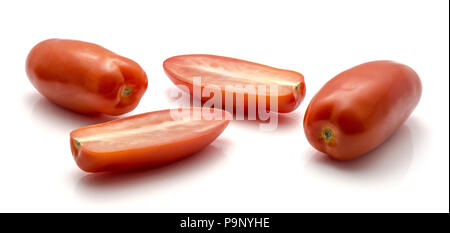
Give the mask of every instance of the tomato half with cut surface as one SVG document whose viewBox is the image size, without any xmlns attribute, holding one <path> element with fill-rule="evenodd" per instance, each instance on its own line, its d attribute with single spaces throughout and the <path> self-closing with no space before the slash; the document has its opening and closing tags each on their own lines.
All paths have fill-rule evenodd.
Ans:
<svg viewBox="0 0 450 233">
<path fill-rule="evenodd" d="M 132 110 L 137 106 L 147 87 L 147 76 L 143 69 L 135 62 L 127 58 L 118 55 L 96 44 L 74 40 L 50 39 L 38 43 L 29 53 L 26 62 L 26 70 L 29 80 L 40 93 L 56 104 L 76 112 L 87 114 L 95 114 L 102 113 L 110 115 L 118 115 L 126 113 Z"/>
<path fill-rule="evenodd" d="M 277 101 L 276 105 L 272 106 L 272 110 L 283 113 L 290 112 L 297 108 L 304 98 L 305 94 L 305 84 L 303 75 L 294 71 L 280 69 L 239 59 L 212 55 L 199 55 L 182 55 L 169 58 L 164 61 L 163 66 L 166 73 L 173 82 L 177 85 L 185 85 L 189 90 L 191 95 L 202 100 L 203 104 L 213 97 L 208 93 L 217 93 L 219 89 L 221 96 L 221 107 L 228 109 L 225 101 L 228 95 L 233 97 L 232 109 L 241 108 L 248 110 L 250 100 L 257 106 L 261 106 L 270 111 L 270 97 Z M 236 101 L 236 95 L 243 95 L 243 101 Z M 193 83 L 196 77 L 200 78 L 201 84 Z M 202 91 L 194 92 L 195 87 Z M 276 88 L 270 89 L 271 86 Z"/>
<path fill-rule="evenodd" d="M 227 126 L 231 117 L 229 113 L 220 109 L 200 108 L 180 108 L 146 113 L 115 120 L 108 122 L 76 129 L 70 133 L 70 143 L 73 156 L 78 166 L 83 170 L 89 172 L 96 172 L 115 171 L 147 166 L 158 165 L 172 162 L 190 155 L 200 150 L 212 142 Z"/>
<path fill-rule="evenodd" d="M 355 158 L 372 150 L 389 138 L 405 121 L 410 115 L 420 100 L 422 89 L 420 78 L 415 71 L 405 65 L 390 61 L 375 61 L 359 65 L 341 73 L 326 83 L 312 99 L 305 113 L 304 122 L 304 130 L 307 138 L 313 147 L 339 160 L 347 160 Z"/>
</svg>

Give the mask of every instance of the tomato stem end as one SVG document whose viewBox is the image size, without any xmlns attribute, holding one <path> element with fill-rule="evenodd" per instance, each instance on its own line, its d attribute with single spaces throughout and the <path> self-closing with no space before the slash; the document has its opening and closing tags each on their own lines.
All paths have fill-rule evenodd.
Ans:
<svg viewBox="0 0 450 233">
<path fill-rule="evenodd" d="M 122 96 L 124 97 L 128 97 L 131 93 L 131 89 L 129 87 L 125 87 L 125 89 L 124 87 L 121 93 Z"/>
<path fill-rule="evenodd" d="M 73 141 L 74 145 L 77 150 L 80 148 L 81 144 L 81 142 L 76 139 L 73 139 Z"/>
<path fill-rule="evenodd" d="M 329 142 L 334 139 L 334 131 L 332 129 L 328 128 L 324 128 L 322 131 L 321 136 L 324 140 L 325 142 Z"/>
</svg>

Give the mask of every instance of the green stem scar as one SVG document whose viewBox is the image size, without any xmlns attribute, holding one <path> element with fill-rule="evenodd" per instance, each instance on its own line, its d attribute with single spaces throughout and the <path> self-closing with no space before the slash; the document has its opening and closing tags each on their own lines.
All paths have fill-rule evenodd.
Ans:
<svg viewBox="0 0 450 233">
<path fill-rule="evenodd" d="M 122 91 L 121 95 L 125 97 L 129 96 L 131 93 L 131 89 L 127 87 L 125 87 Z"/>
<path fill-rule="evenodd" d="M 81 144 L 81 142 L 76 139 L 73 139 L 74 145 L 77 150 L 80 148 Z"/>
<path fill-rule="evenodd" d="M 324 128 L 322 131 L 322 136 L 321 134 L 322 138 L 326 141 L 324 142 L 327 142 L 331 141 L 334 137 L 334 131 L 333 133 L 332 129 L 328 128 Z"/>
</svg>

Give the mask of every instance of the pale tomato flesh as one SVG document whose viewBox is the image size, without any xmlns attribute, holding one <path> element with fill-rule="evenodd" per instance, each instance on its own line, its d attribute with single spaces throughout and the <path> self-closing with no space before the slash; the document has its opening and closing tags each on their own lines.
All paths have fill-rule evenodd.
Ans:
<svg viewBox="0 0 450 233">
<path fill-rule="evenodd" d="M 172 57 L 166 60 L 163 65 L 165 71 L 175 84 L 179 84 L 186 85 L 194 96 L 202 98 L 205 102 L 209 99 L 192 93 L 195 78 L 200 78 L 201 82 L 201 88 L 218 87 L 224 95 L 228 92 L 237 93 L 248 92 L 241 87 L 250 86 L 255 87 L 256 93 L 244 93 L 251 95 L 256 95 L 256 97 L 273 97 L 278 98 L 278 108 L 279 112 L 289 112 L 298 107 L 305 95 L 305 85 L 303 75 L 294 71 L 280 69 L 256 63 L 238 59 L 212 55 L 184 55 Z M 260 86 L 265 87 L 265 92 L 257 92 Z M 269 87 L 271 86 L 276 87 L 276 93 Z"/>
<path fill-rule="evenodd" d="M 212 142 L 228 125 L 230 117 L 227 112 L 217 109 L 212 110 L 204 108 L 187 108 L 175 110 L 165 110 L 141 114 L 100 124 L 81 128 L 71 132 L 71 142 L 72 152 L 77 163 L 84 171 L 111 171 L 143 166 L 160 164 L 173 161 L 194 153 Z"/>
</svg>

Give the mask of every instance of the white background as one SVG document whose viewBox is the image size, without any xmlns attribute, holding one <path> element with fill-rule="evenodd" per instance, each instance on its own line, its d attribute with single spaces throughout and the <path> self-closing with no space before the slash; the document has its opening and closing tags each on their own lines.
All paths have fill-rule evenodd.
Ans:
<svg viewBox="0 0 450 233">
<path fill-rule="evenodd" d="M 0 171 L 0 211 L 30 211 L 34 212 L 65 211 L 212 212 L 373 212 L 449 212 L 449 1 L 240 1 L 232 1 L 1 1 L 0 6 L 0 61 L 2 86 Z M 163 72 L 162 61 L 170 56 L 193 53 L 207 53 L 234 57 L 300 72 L 306 77 L 307 96 L 300 107 L 292 113 L 281 116 L 279 127 L 274 132 L 260 132 L 257 122 L 233 121 L 216 141 L 195 156 L 164 167 L 119 175 L 89 174 L 80 170 L 73 161 L 69 146 L 69 132 L 79 127 L 112 119 L 108 117 L 86 117 L 60 108 L 40 96 L 27 79 L 24 66 L 27 53 L 39 41 L 53 37 L 76 39 L 97 43 L 137 62 L 146 70 L 149 78 L 149 87 L 139 106 L 128 115 L 178 106 L 167 95 L 174 87 Z M 311 98 L 325 82 L 344 70 L 368 60 L 389 59 L 409 65 L 420 75 L 423 83 L 423 96 L 417 108 L 403 126 L 384 144 L 374 151 L 359 159 L 347 162 L 337 162 L 314 150 L 308 143 L 303 133 L 302 122 L 304 112 Z"/>
</svg>

